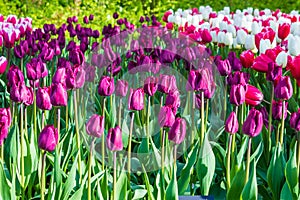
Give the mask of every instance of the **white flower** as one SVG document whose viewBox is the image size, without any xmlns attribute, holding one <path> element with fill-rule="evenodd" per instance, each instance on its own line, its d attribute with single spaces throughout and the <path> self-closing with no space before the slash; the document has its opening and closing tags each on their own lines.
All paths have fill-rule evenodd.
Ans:
<svg viewBox="0 0 300 200">
<path fill-rule="evenodd" d="M 260 24 L 259 23 L 255 21 L 256 22 L 253 22 L 251 27 L 252 33 L 253 34 L 257 34 L 257 33 L 261 32 L 262 28 Z"/>
<path fill-rule="evenodd" d="M 229 24 L 228 26 L 227 24 L 227 31 L 233 34 L 231 35 L 234 37 L 236 37 L 236 33 L 237 35 L 236 30 L 236 29 L 234 25 L 233 24 Z"/>
<path fill-rule="evenodd" d="M 239 44 L 244 45 L 246 40 L 247 34 L 244 30 L 238 30 L 237 33 L 237 44 Z"/>
<path fill-rule="evenodd" d="M 230 13 L 230 7 L 224 7 L 224 11 L 226 15 L 229 15 Z"/>
<path fill-rule="evenodd" d="M 265 53 L 267 49 L 271 49 L 272 48 L 271 43 L 269 39 L 261 39 L 260 42 L 259 50 L 260 54 Z"/>
<path fill-rule="evenodd" d="M 300 36 L 300 22 L 295 22 L 291 24 L 291 32 L 293 35 L 297 35 Z"/>
<path fill-rule="evenodd" d="M 300 53 L 300 37 L 296 35 L 297 36 L 290 35 L 288 38 L 288 51 L 290 55 L 295 56 L 299 55 Z"/>
<path fill-rule="evenodd" d="M 224 40 L 224 44 L 230 47 L 232 46 L 233 42 L 233 37 L 232 33 L 228 32 L 225 34 Z"/>
<path fill-rule="evenodd" d="M 217 41 L 218 43 L 218 36 L 216 31 L 211 31 L 210 33 L 212 37 L 212 41 L 216 43 Z"/>
<path fill-rule="evenodd" d="M 245 48 L 248 50 L 252 50 L 256 49 L 254 35 L 247 35 L 245 42 Z"/>
<path fill-rule="evenodd" d="M 222 31 L 227 30 L 227 23 L 223 21 L 222 20 L 219 24 L 220 30 Z"/>
<path fill-rule="evenodd" d="M 221 44 L 225 44 L 225 32 L 221 31 L 220 31 L 217 36 L 217 42 Z"/>
<path fill-rule="evenodd" d="M 288 53 L 284 52 L 286 51 L 282 51 L 277 55 L 276 60 L 276 62 L 278 65 L 283 67 L 284 68 L 286 67 L 288 60 Z"/>
<path fill-rule="evenodd" d="M 257 9 L 254 10 L 254 15 L 255 17 L 259 17 L 259 10 Z"/>
</svg>

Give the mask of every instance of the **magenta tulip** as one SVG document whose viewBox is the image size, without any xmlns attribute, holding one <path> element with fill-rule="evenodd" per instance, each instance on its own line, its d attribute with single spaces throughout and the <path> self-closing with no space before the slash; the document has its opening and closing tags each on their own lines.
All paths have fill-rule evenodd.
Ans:
<svg viewBox="0 0 300 200">
<path fill-rule="evenodd" d="M 185 119 L 181 118 L 176 118 L 175 121 L 170 129 L 169 133 L 168 134 L 168 139 L 176 144 L 178 144 L 182 143 L 185 137 L 186 133 L 186 123 Z"/>
<path fill-rule="evenodd" d="M 24 76 L 22 72 L 17 66 L 13 65 L 12 65 L 8 71 L 7 76 L 8 82 L 8 86 L 11 87 L 14 85 L 19 85 L 24 84 Z"/>
<path fill-rule="evenodd" d="M 143 88 L 140 88 L 136 89 L 130 89 L 130 92 L 128 100 L 128 108 L 131 110 L 143 110 L 144 108 L 144 92 Z"/>
<path fill-rule="evenodd" d="M 33 104 L 33 97 L 34 99 L 33 90 L 31 87 L 26 87 L 26 94 L 24 98 L 24 105 L 29 106 Z"/>
<path fill-rule="evenodd" d="M 274 119 L 278 120 L 282 119 L 282 111 L 283 103 L 280 99 L 279 101 L 273 101 L 272 104 L 273 104 L 272 109 L 272 115 Z M 286 119 L 287 115 L 287 111 L 288 103 L 289 102 L 285 101 L 284 119 Z"/>
<path fill-rule="evenodd" d="M 260 134 L 261 130 L 262 130 L 263 122 L 263 117 L 262 113 L 254 108 L 252 108 L 249 112 L 249 113 L 243 125 L 242 129 L 244 133 L 250 137 L 255 137 Z"/>
<path fill-rule="evenodd" d="M 279 99 L 286 100 L 290 99 L 292 97 L 293 93 L 293 89 L 290 78 L 289 76 L 283 76 L 281 77 L 280 77 L 277 83 L 276 82 L 274 93 L 275 91 L 275 97 Z"/>
<path fill-rule="evenodd" d="M 118 80 L 116 86 L 116 92 L 115 90 L 116 96 L 125 97 L 127 93 L 128 89 L 128 82 L 124 80 Z"/>
<path fill-rule="evenodd" d="M 231 134 L 233 134 L 237 133 L 239 126 L 239 125 L 236 113 L 234 111 L 232 112 L 231 112 L 227 119 L 225 123 L 225 131 Z"/>
<path fill-rule="evenodd" d="M 291 129 L 292 127 L 295 131 L 299 132 L 300 130 L 300 109 L 298 109 L 298 111 L 291 114 L 290 123 Z"/>
<path fill-rule="evenodd" d="M 180 107 L 180 95 L 179 91 L 175 90 L 177 91 L 173 91 L 169 93 L 166 97 L 166 101 L 165 105 L 170 107 L 170 109 L 171 107 L 173 111 Z"/>
<path fill-rule="evenodd" d="M 264 96 L 263 95 L 261 91 L 257 88 L 251 85 L 247 85 L 247 90 L 245 96 L 245 101 L 247 105 L 256 106 L 260 104 L 263 99 Z"/>
<path fill-rule="evenodd" d="M 242 52 L 240 56 L 240 60 L 243 67 L 245 68 L 249 68 L 253 65 L 254 59 L 254 54 L 251 50 L 247 50 L 243 52 Z"/>
<path fill-rule="evenodd" d="M 108 96 L 112 95 L 115 89 L 114 83 L 114 79 L 108 76 L 102 76 L 99 83 L 98 88 L 98 92 L 100 96 Z"/>
<path fill-rule="evenodd" d="M 252 68 L 257 71 L 260 72 L 267 72 L 268 70 L 268 64 L 271 62 L 273 62 L 273 60 L 269 58 L 266 54 L 263 54 L 259 55 L 259 56 L 255 58 Z"/>
<path fill-rule="evenodd" d="M 146 78 L 144 82 L 144 89 L 145 93 L 149 95 L 149 96 L 153 96 L 156 92 L 158 88 L 158 79 L 156 77 L 150 76 Z"/>
<path fill-rule="evenodd" d="M 52 106 L 50 98 L 50 89 L 51 91 L 50 87 L 44 87 L 42 88 L 38 88 L 36 95 L 36 103 L 37 107 L 43 110 L 51 110 L 52 108 Z"/>
<path fill-rule="evenodd" d="M 158 89 L 159 91 L 167 94 L 168 93 L 171 91 L 177 90 L 176 81 L 176 80 L 175 76 L 171 75 L 160 74 L 158 82 Z"/>
<path fill-rule="evenodd" d="M 278 29 L 278 38 L 280 38 L 282 40 L 286 39 L 287 37 L 290 33 L 291 28 L 290 24 L 286 23 L 282 23 L 284 24 L 279 24 Z"/>
<path fill-rule="evenodd" d="M 246 93 L 247 87 L 240 84 L 236 85 L 232 85 L 231 87 L 230 94 L 230 103 L 235 105 L 238 106 L 244 103 L 246 98 Z"/>
<path fill-rule="evenodd" d="M 5 72 L 8 62 L 6 58 L 7 57 L 1 56 L 0 59 L 0 74 L 3 74 Z"/>
<path fill-rule="evenodd" d="M 31 61 L 26 64 L 26 68 L 27 78 L 30 80 L 38 80 L 38 79 L 46 77 L 48 75 L 48 71 L 46 65 L 41 59 L 37 58 L 32 58 Z"/>
<path fill-rule="evenodd" d="M 111 151 L 121 151 L 123 148 L 122 136 L 122 132 L 119 126 L 114 127 L 116 128 L 110 128 L 107 135 L 106 142 L 107 148 Z"/>
<path fill-rule="evenodd" d="M 221 76 L 227 76 L 231 71 L 231 67 L 230 63 L 228 59 L 224 59 L 226 60 L 220 60 L 217 65 L 217 68 Z"/>
<path fill-rule="evenodd" d="M 171 108 L 167 106 L 162 106 L 164 107 L 161 107 L 158 117 L 158 121 L 160 125 L 160 127 L 171 127 L 173 124 L 175 120 L 175 116 Z"/>
<path fill-rule="evenodd" d="M 55 83 L 51 85 L 51 89 L 50 96 L 51 104 L 54 106 L 66 106 L 68 102 L 68 97 L 66 88 L 63 84 L 59 83 Z"/>
<path fill-rule="evenodd" d="M 95 114 L 91 116 L 86 125 L 86 130 L 87 134 L 96 137 L 101 137 L 104 132 L 104 117 L 96 114 Z"/>
<path fill-rule="evenodd" d="M 41 149 L 49 152 L 54 151 L 55 148 L 58 142 L 58 132 L 56 128 L 52 125 L 48 125 L 44 127 L 39 136 L 38 143 L 39 148 Z"/>
</svg>

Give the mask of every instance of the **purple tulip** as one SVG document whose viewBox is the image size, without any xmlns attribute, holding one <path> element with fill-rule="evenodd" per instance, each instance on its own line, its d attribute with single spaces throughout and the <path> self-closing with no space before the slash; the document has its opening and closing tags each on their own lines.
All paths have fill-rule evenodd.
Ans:
<svg viewBox="0 0 300 200">
<path fill-rule="evenodd" d="M 230 103 L 235 105 L 238 106 L 244 103 L 246 98 L 245 96 L 246 94 L 246 86 L 244 86 L 240 84 L 238 85 L 233 85 L 231 86 L 230 95 Z"/>
<path fill-rule="evenodd" d="M 280 99 L 279 101 L 273 101 L 272 104 L 273 104 L 272 109 L 272 115 L 274 119 L 278 120 L 282 119 L 282 111 L 283 103 Z M 287 115 L 287 112 L 288 102 L 285 101 L 284 119 L 286 119 Z"/>
<path fill-rule="evenodd" d="M 90 21 L 94 20 L 94 15 L 92 14 L 89 15 L 89 19 Z"/>
<path fill-rule="evenodd" d="M 276 85 L 275 86 L 275 91 L 274 89 L 275 95 L 275 97 L 279 99 L 286 100 L 290 99 L 292 97 L 293 93 L 293 89 L 290 78 L 289 76 L 282 76 L 278 81 Z"/>
<path fill-rule="evenodd" d="M 73 70 L 75 78 L 74 81 L 75 79 L 75 87 L 76 89 L 81 88 L 82 88 L 85 82 L 85 77 L 86 73 L 82 66 L 83 65 L 79 65 L 77 64 L 73 66 Z"/>
<path fill-rule="evenodd" d="M 116 92 L 115 90 L 116 96 L 125 97 L 127 93 L 128 89 L 128 82 L 124 80 L 118 80 L 116 86 Z"/>
<path fill-rule="evenodd" d="M 298 109 L 298 111 L 291 114 L 290 123 L 291 129 L 292 127 L 295 131 L 299 132 L 300 130 L 300 109 Z"/>
<path fill-rule="evenodd" d="M 80 47 L 76 46 L 78 47 L 72 48 L 72 49 L 69 53 L 69 58 L 70 62 L 74 64 L 74 65 L 77 64 L 82 65 L 84 61 L 84 55 L 80 49 Z"/>
<path fill-rule="evenodd" d="M 26 64 L 26 70 L 27 78 L 30 80 L 37 80 L 46 77 L 48 75 L 48 71 L 46 65 L 41 59 L 37 58 L 32 58 L 31 61 Z"/>
<path fill-rule="evenodd" d="M 166 101 L 165 105 L 170 107 L 170 109 L 171 107 L 173 111 L 176 111 L 173 113 L 176 113 L 177 110 L 180 106 L 180 95 L 179 91 L 175 90 L 177 91 L 172 91 L 169 93 L 168 94 L 166 97 Z"/>
<path fill-rule="evenodd" d="M 108 132 L 106 140 L 106 144 L 109 150 L 112 151 L 121 151 L 123 148 L 122 136 L 122 132 L 119 126 L 114 127 L 116 128 L 110 128 Z"/>
<path fill-rule="evenodd" d="M 263 123 L 268 130 L 269 124 L 269 114 L 266 108 L 267 107 L 262 107 L 258 110 L 262 113 L 263 117 Z M 274 125 L 271 125 L 271 129 L 272 131 L 274 127 L 272 126 Z"/>
<path fill-rule="evenodd" d="M 239 126 L 239 125 L 236 113 L 234 111 L 232 112 L 231 112 L 227 119 L 225 123 L 225 131 L 231 134 L 233 134 L 237 133 Z"/>
<path fill-rule="evenodd" d="M 87 24 L 89 23 L 89 20 L 87 16 L 84 16 L 83 21 L 86 25 Z"/>
<path fill-rule="evenodd" d="M 116 13 L 113 13 L 113 18 L 116 19 L 119 17 L 118 13 L 114 12 Z"/>
<path fill-rule="evenodd" d="M 52 48 L 45 46 L 42 48 L 41 54 L 40 52 L 39 57 L 40 58 L 44 61 L 51 61 L 54 56 L 54 50 Z"/>
<path fill-rule="evenodd" d="M 10 108 L 0 108 L 0 122 L 5 122 L 7 126 L 10 126 L 11 124 L 11 119 L 12 121 L 11 116 Z"/>
<path fill-rule="evenodd" d="M 156 77 L 150 76 L 146 78 L 144 82 L 144 89 L 145 93 L 149 95 L 149 96 L 153 96 L 156 92 L 158 88 L 158 79 Z"/>
<path fill-rule="evenodd" d="M 96 137 L 101 137 L 104 132 L 104 117 L 96 114 L 95 114 L 91 116 L 86 125 L 86 130 L 87 134 Z"/>
<path fill-rule="evenodd" d="M 38 143 L 39 148 L 41 149 L 49 152 L 54 151 L 56 146 L 58 142 L 58 132 L 56 128 L 52 125 L 48 125 L 44 127 L 39 136 Z"/>
<path fill-rule="evenodd" d="M 66 106 L 68 102 L 68 97 L 66 88 L 63 84 L 59 83 L 52 83 L 51 88 L 50 96 L 51 104 L 54 106 Z"/>
<path fill-rule="evenodd" d="M 195 70 L 191 70 L 188 77 L 188 81 L 186 89 L 189 91 L 192 89 L 196 91 L 203 91 L 208 89 L 208 85 L 211 79 L 211 75 L 209 69 L 203 68 L 205 69 Z"/>
<path fill-rule="evenodd" d="M 263 117 L 262 113 L 254 108 L 252 108 L 249 112 L 249 113 L 243 125 L 242 129 L 244 133 L 250 137 L 255 137 L 260 134 L 261 130 L 262 130 L 263 122 Z"/>
<path fill-rule="evenodd" d="M 175 121 L 172 126 L 168 134 L 168 139 L 176 144 L 178 144 L 182 143 L 185 137 L 186 133 L 186 121 L 182 118 L 176 118 Z"/>
<path fill-rule="evenodd" d="M 245 101 L 247 105 L 256 106 L 260 104 L 264 97 L 261 91 L 257 88 L 251 85 L 247 85 L 247 90 L 245 96 Z"/>
<path fill-rule="evenodd" d="M 115 89 L 114 83 L 114 79 L 109 77 L 110 76 L 102 76 L 99 83 L 98 88 L 98 92 L 100 96 L 108 96 L 112 95 Z"/>
<path fill-rule="evenodd" d="M 175 58 L 175 54 L 169 50 L 162 50 L 160 56 L 160 62 L 163 63 L 171 63 L 173 62 Z"/>
<path fill-rule="evenodd" d="M 14 85 L 19 85 L 24 84 L 24 76 L 22 72 L 17 66 L 13 65 L 12 65 L 8 71 L 7 76 L 8 82 L 8 86 L 11 87 Z"/>
<path fill-rule="evenodd" d="M 250 74 L 245 72 L 236 71 L 235 73 L 228 74 L 230 75 L 227 78 L 227 82 L 229 86 L 230 84 L 230 86 L 239 84 L 244 85 L 248 84 L 248 82 L 250 78 Z"/>
<path fill-rule="evenodd" d="M 274 62 L 270 62 L 268 65 L 268 71 L 266 73 L 266 78 L 268 81 L 272 81 L 273 82 L 277 79 L 282 76 L 282 67 L 278 65 Z"/>
<path fill-rule="evenodd" d="M 9 128 L 6 122 L 0 121 L 0 147 L 3 143 L 4 139 L 6 139 L 8 134 Z"/>
<path fill-rule="evenodd" d="M 217 66 L 217 68 L 221 76 L 227 76 L 231 71 L 231 67 L 230 63 L 228 59 L 224 59 L 226 60 L 219 60 Z"/>
<path fill-rule="evenodd" d="M 60 67 L 55 71 L 55 72 L 52 78 L 52 83 L 60 83 L 64 85 L 65 87 L 66 85 L 66 69 L 68 68 Z"/>
<path fill-rule="evenodd" d="M 160 127 L 171 127 L 173 124 L 175 120 L 175 116 L 172 110 L 169 106 L 165 106 L 161 107 L 158 117 L 158 121 L 160 125 Z"/>
<path fill-rule="evenodd" d="M 24 83 L 17 85 L 13 85 L 10 89 L 10 99 L 15 102 L 17 103 L 21 103 L 25 101 L 27 97 L 26 98 L 27 94 L 27 89 L 25 83 Z"/>
<path fill-rule="evenodd" d="M 143 110 L 144 108 L 144 92 L 143 88 L 140 88 L 136 89 L 130 89 L 130 92 L 128 100 L 128 106 L 129 110 Z"/>
<path fill-rule="evenodd" d="M 24 57 L 26 53 L 22 45 L 16 45 L 14 48 L 14 54 L 18 59 L 19 57 L 19 59 Z"/>
<path fill-rule="evenodd" d="M 158 82 L 158 89 L 159 91 L 167 94 L 168 93 L 171 91 L 173 91 L 177 90 L 176 81 L 176 80 L 175 76 L 171 75 L 160 74 L 160 76 Z"/>
<path fill-rule="evenodd" d="M 33 97 L 34 99 L 33 89 L 30 87 L 26 87 L 26 94 L 24 98 L 24 105 L 29 106 L 33 104 Z"/>
<path fill-rule="evenodd" d="M 229 51 L 228 58 L 228 59 L 230 63 L 232 70 L 236 71 L 240 71 L 242 69 L 242 65 L 241 62 L 237 57 L 235 52 L 231 51 L 230 53 Z"/>
<path fill-rule="evenodd" d="M 52 106 L 50 98 L 50 89 L 51 91 L 50 87 L 44 87 L 42 88 L 38 88 L 36 95 L 36 103 L 37 107 L 43 110 L 51 110 L 52 108 Z"/>
</svg>

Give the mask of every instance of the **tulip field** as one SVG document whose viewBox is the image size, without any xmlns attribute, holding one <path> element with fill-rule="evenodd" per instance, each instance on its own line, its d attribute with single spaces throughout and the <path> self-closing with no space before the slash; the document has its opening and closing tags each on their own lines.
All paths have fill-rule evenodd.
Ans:
<svg viewBox="0 0 300 200">
<path fill-rule="evenodd" d="M 228 7 L 216 11 L 211 6 L 199 6 L 193 8 L 164 10 L 162 17 L 151 15 L 141 16 L 137 22 L 125 17 L 119 11 L 113 14 L 110 21 L 98 29 L 96 16 L 92 14 L 83 17 L 71 16 L 64 19 L 62 24 L 46 23 L 35 27 L 32 17 L 21 17 L 16 14 L 0 15 L 0 199 L 95 200 L 143 199 L 158 200 L 189 199 L 247 199 L 300 200 L 299 172 L 300 165 L 300 15 L 298 11 L 285 12 L 278 10 L 248 8 L 233 10 Z"/>
</svg>

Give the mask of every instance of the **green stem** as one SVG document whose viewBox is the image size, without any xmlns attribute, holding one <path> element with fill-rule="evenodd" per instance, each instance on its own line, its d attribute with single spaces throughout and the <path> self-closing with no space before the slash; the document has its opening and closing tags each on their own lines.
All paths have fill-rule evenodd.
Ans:
<svg viewBox="0 0 300 200">
<path fill-rule="evenodd" d="M 79 131 L 78 118 L 77 103 L 77 99 L 76 90 L 74 90 L 73 101 L 74 99 L 74 104 L 75 120 L 76 136 L 76 141 L 78 152 L 78 163 L 79 179 L 80 184 L 81 182 L 81 161 L 80 144 L 80 138 Z"/>
<path fill-rule="evenodd" d="M 251 147 L 251 142 L 252 138 L 250 137 L 249 137 L 248 146 L 247 155 L 246 170 L 245 185 L 248 181 L 249 175 L 250 161 Z"/>
<path fill-rule="evenodd" d="M 24 113 L 23 112 L 23 104 L 20 104 L 20 116 L 21 114 L 20 118 L 21 122 L 20 120 L 20 138 L 21 142 L 20 146 L 21 150 L 21 180 L 22 192 L 23 190 L 22 195 L 23 198 L 24 196 L 25 189 L 24 186 L 25 188 L 24 177 L 24 154 L 23 150 L 24 146 L 23 140 L 24 142 L 23 122 Z"/>
<path fill-rule="evenodd" d="M 192 105 L 190 113 L 191 111 L 191 121 L 192 119 L 191 126 L 191 145 L 195 144 L 194 143 L 195 133 L 194 134 L 195 120 L 195 93 L 193 91 L 189 93 L 189 97 L 192 96 Z"/>
<path fill-rule="evenodd" d="M 298 165 L 298 169 L 300 169 L 300 132 L 297 132 L 297 157 L 298 161 L 297 159 Z"/>
<path fill-rule="evenodd" d="M 114 164 L 113 173 L 113 199 L 116 200 L 117 200 L 116 194 L 117 186 L 116 188 L 117 177 L 116 179 L 117 175 L 117 171 L 116 173 L 117 168 L 116 161 L 117 161 L 116 156 L 116 151 L 114 151 L 113 154 L 113 166 Z"/>
<path fill-rule="evenodd" d="M 135 113 L 133 112 L 132 111 L 132 115 L 130 127 L 129 137 L 128 146 L 128 156 L 127 160 L 128 159 L 127 164 L 128 176 L 128 180 L 130 184 L 130 178 L 131 172 L 130 174 L 131 168 L 131 149 L 132 137 L 133 127 L 134 121 L 134 117 Z"/>
<path fill-rule="evenodd" d="M 225 84 L 224 89 L 225 87 L 224 96 L 223 108 L 224 110 L 223 109 L 224 113 L 224 117 L 223 115 L 224 119 L 224 123 L 226 120 L 226 115 L 227 101 L 227 80 L 226 79 L 227 75 L 225 78 Z"/>
<path fill-rule="evenodd" d="M 151 100 L 151 96 L 148 96 L 148 100 L 147 115 L 147 147 L 149 147 L 149 146 L 150 140 L 149 142 L 150 136 L 150 110 Z"/>
<path fill-rule="evenodd" d="M 37 110 L 36 105 L 36 91 L 35 86 L 33 86 L 34 94 L 34 112 L 33 110 L 34 118 L 34 133 L 36 136 L 37 132 L 37 121 L 36 114 Z"/>
<path fill-rule="evenodd" d="M 229 139 L 227 151 L 226 167 L 226 177 L 227 183 L 226 181 L 227 185 L 227 192 L 229 189 L 231 184 L 229 183 L 231 183 L 230 176 L 230 170 L 231 166 L 230 168 L 231 151 L 232 139 L 233 135 L 231 134 L 230 133 Z"/>
<path fill-rule="evenodd" d="M 164 157 L 165 151 L 164 153 L 165 149 L 164 147 L 165 145 L 165 131 L 162 127 L 162 138 L 161 142 L 162 146 L 161 147 L 161 164 L 162 174 L 164 174 Z"/>
<path fill-rule="evenodd" d="M 46 179 L 45 174 L 45 168 L 46 156 L 46 152 L 42 150 L 42 159 L 41 174 L 41 200 L 44 200 L 45 182 L 45 177 Z"/>
<path fill-rule="evenodd" d="M 102 171 L 106 170 L 105 169 L 105 134 L 103 134 L 102 137 L 102 146 L 101 144 L 102 148 Z M 102 115 L 104 118 L 105 121 L 105 108 L 106 100 L 105 96 L 103 100 L 102 111 Z"/>
<path fill-rule="evenodd" d="M 92 160 L 94 145 L 95 138 L 93 138 L 91 143 L 90 150 L 88 165 L 88 200 L 91 200 L 91 180 L 92 164 Z"/>
<path fill-rule="evenodd" d="M 282 104 L 282 112 L 281 121 L 281 125 L 280 140 L 280 144 L 283 145 L 283 141 L 284 129 L 284 123 L 285 121 L 284 116 L 285 106 L 285 102 L 283 99 Z"/>
<path fill-rule="evenodd" d="M 200 145 L 204 144 L 203 143 L 205 130 L 205 126 L 204 121 L 205 121 L 204 108 L 205 110 L 204 105 L 204 93 L 205 92 L 201 91 L 201 132 L 200 141 Z"/>
<path fill-rule="evenodd" d="M 205 130 L 207 130 L 206 127 L 207 127 L 208 115 L 209 111 L 208 113 L 209 107 L 209 99 L 207 99 L 206 105 L 205 108 L 206 106 L 205 113 Z"/>
<path fill-rule="evenodd" d="M 231 153 L 233 156 L 234 154 L 235 149 L 236 141 L 235 143 L 236 139 L 236 135 L 234 134 L 232 138 Z M 239 107 L 237 106 L 235 106 L 235 112 L 237 116 L 238 114 Z M 232 164 L 234 161 L 235 160 L 232 160 Z"/>
<path fill-rule="evenodd" d="M 121 118 L 122 116 L 122 99 L 121 97 L 119 103 L 119 107 L 118 114 L 119 112 L 118 117 L 118 124 L 121 128 L 122 126 Z"/>
<path fill-rule="evenodd" d="M 269 112 L 269 117 L 268 121 L 269 119 L 268 126 L 268 135 L 266 143 L 267 143 L 267 150 L 268 148 L 267 156 L 267 160 L 269 163 L 269 157 L 271 148 L 270 141 L 272 129 L 271 130 L 272 124 L 272 112 L 273 102 L 272 104 L 274 97 L 274 86 L 272 82 L 271 94 L 271 98 Z"/>
<path fill-rule="evenodd" d="M 66 124 L 66 131 L 68 131 L 68 127 L 69 115 L 68 117 L 69 113 L 68 109 L 69 110 L 68 108 L 68 103 L 66 106 L 65 122 Z"/>
</svg>

